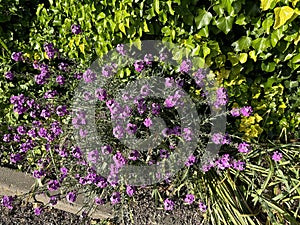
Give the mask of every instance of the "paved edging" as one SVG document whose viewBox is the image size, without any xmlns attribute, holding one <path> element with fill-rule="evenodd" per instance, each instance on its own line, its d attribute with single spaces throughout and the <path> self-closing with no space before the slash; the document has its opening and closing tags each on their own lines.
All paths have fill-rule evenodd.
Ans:
<svg viewBox="0 0 300 225">
<path fill-rule="evenodd" d="M 36 183 L 36 179 L 34 179 L 31 175 L 24 173 L 11 169 L 3 167 L 0 167 L 0 194 L 3 195 L 10 195 L 10 196 L 26 194 L 30 191 L 32 186 Z M 59 209 L 65 211 L 75 214 L 79 213 L 84 205 L 84 199 L 82 195 L 78 195 L 76 202 L 72 204 L 64 200 L 59 201 L 53 208 Z M 104 205 L 102 206 L 98 206 L 90 212 L 89 217 L 95 219 L 99 219 L 112 218 L 111 206 L 110 208 L 109 205 Z M 46 205 L 49 201 L 49 197 L 45 195 L 39 194 L 41 195 L 36 195 L 35 199 L 31 198 L 27 199 L 31 202 L 42 202 Z"/>
</svg>

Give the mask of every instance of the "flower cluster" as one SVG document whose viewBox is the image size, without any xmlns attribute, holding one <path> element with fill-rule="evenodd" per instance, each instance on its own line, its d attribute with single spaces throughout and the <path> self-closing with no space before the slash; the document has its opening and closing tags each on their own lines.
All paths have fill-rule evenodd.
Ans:
<svg viewBox="0 0 300 225">
<path fill-rule="evenodd" d="M 230 168 L 241 171 L 245 169 L 245 162 L 239 161 L 241 160 L 236 160 L 228 154 L 224 154 L 224 155 L 218 158 L 213 161 L 209 161 L 209 162 L 202 165 L 202 170 L 204 173 L 209 171 L 210 169 L 215 168 L 219 170 L 224 170 Z"/>
</svg>

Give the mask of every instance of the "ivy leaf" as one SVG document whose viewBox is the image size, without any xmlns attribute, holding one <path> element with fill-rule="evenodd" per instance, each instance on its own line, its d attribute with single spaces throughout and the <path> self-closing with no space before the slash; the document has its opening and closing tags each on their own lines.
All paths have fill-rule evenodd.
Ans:
<svg viewBox="0 0 300 225">
<path fill-rule="evenodd" d="M 251 45 L 251 43 L 252 39 L 250 37 L 244 36 L 242 37 L 237 41 L 233 43 L 232 44 L 232 45 L 235 49 L 235 51 L 240 52 L 238 51 L 248 50 Z"/>
<path fill-rule="evenodd" d="M 274 17 L 270 16 L 262 22 L 262 26 L 268 35 L 270 32 L 270 28 L 273 24 L 274 20 L 273 22 L 273 18 Z"/>
<path fill-rule="evenodd" d="M 291 59 L 291 63 L 296 64 L 296 63 L 300 63 L 300 54 L 298 54 Z"/>
<path fill-rule="evenodd" d="M 270 47 L 270 43 L 269 39 L 265 38 L 257 38 L 259 39 L 254 39 L 256 40 L 252 41 L 252 44 L 253 48 L 257 51 L 257 55 L 258 54 L 264 51 L 269 47 Z"/>
<path fill-rule="evenodd" d="M 231 29 L 232 29 L 232 25 L 234 20 L 234 17 L 228 16 L 227 17 L 223 17 L 219 18 L 216 22 L 217 27 L 226 34 L 228 34 Z"/>
<path fill-rule="evenodd" d="M 275 17 L 274 29 L 277 29 L 283 25 L 292 17 L 294 13 L 294 9 L 288 6 L 284 6 L 282 7 L 277 7 L 274 9 Z"/>
<path fill-rule="evenodd" d="M 154 9 L 157 14 L 159 14 L 160 11 L 159 0 L 154 0 L 153 5 Z"/>
<path fill-rule="evenodd" d="M 197 17 L 195 17 L 195 22 L 198 30 L 199 29 L 200 29 L 205 26 L 209 25 L 210 22 L 212 18 L 212 14 L 209 12 L 208 12 L 205 10 L 200 9 Z"/>
<path fill-rule="evenodd" d="M 264 10 L 268 10 L 270 8 L 274 7 L 278 1 L 279 0 L 261 0 L 261 8 L 264 12 Z"/>
<path fill-rule="evenodd" d="M 126 32 L 124 23 L 120 23 L 119 25 L 119 29 L 126 35 Z"/>
</svg>

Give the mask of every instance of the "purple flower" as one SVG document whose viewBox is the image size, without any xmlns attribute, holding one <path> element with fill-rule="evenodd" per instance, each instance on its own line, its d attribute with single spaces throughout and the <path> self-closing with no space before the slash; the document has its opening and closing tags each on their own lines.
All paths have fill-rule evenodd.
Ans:
<svg viewBox="0 0 300 225">
<path fill-rule="evenodd" d="M 50 59 L 54 58 L 56 52 L 58 52 L 58 50 L 54 48 L 52 43 L 47 43 L 45 44 L 44 45 L 44 49 L 47 55 Z"/>
<path fill-rule="evenodd" d="M 245 117 L 247 117 L 251 115 L 253 111 L 252 107 L 250 106 L 245 106 L 240 109 L 240 113 Z"/>
<path fill-rule="evenodd" d="M 11 138 L 11 134 L 4 134 L 3 139 L 4 142 L 10 142 Z"/>
<path fill-rule="evenodd" d="M 58 77 L 57 75 L 56 81 L 59 85 L 63 85 L 65 82 L 65 78 L 63 76 L 59 75 Z"/>
<path fill-rule="evenodd" d="M 116 48 L 116 49 L 118 52 L 120 54 L 124 56 L 126 55 L 126 50 L 124 49 L 124 45 L 122 44 L 118 44 Z"/>
<path fill-rule="evenodd" d="M 192 194 L 187 194 L 184 201 L 189 204 L 192 204 L 194 202 L 195 198 L 196 197 Z"/>
<path fill-rule="evenodd" d="M 106 155 L 104 154 L 110 154 L 112 151 L 112 147 L 108 145 L 103 146 L 101 147 L 102 153 L 102 154 Z"/>
<path fill-rule="evenodd" d="M 146 64 L 147 65 L 151 65 L 153 61 L 153 55 L 151 54 L 146 54 L 144 57 L 144 61 Z"/>
<path fill-rule="evenodd" d="M 91 69 L 87 69 L 83 74 L 83 78 L 86 83 L 90 83 L 95 81 L 96 79 L 96 73 L 94 73 Z"/>
<path fill-rule="evenodd" d="M 283 156 L 282 153 L 278 152 L 280 151 L 275 151 L 272 156 L 272 159 L 275 161 L 280 161 L 281 160 Z"/>
<path fill-rule="evenodd" d="M 127 133 L 132 135 L 132 134 L 136 133 L 137 129 L 137 125 L 136 124 L 128 123 L 126 129 L 126 131 Z"/>
<path fill-rule="evenodd" d="M 46 128 L 43 128 L 43 127 L 39 129 L 38 134 L 41 138 L 46 138 L 48 133 Z"/>
<path fill-rule="evenodd" d="M 137 101 L 137 99 L 134 101 L 137 106 L 138 113 L 141 115 L 147 110 L 147 104 L 146 106 L 145 101 L 142 97 L 142 99 L 138 99 Z"/>
<path fill-rule="evenodd" d="M 70 65 L 66 64 L 68 63 L 63 62 L 59 63 L 58 67 L 60 69 L 58 70 L 67 71 L 68 70 L 68 66 Z"/>
<path fill-rule="evenodd" d="M 34 170 L 33 173 L 33 177 L 37 179 L 39 179 L 43 177 L 44 175 L 45 177 L 45 172 L 42 170 Z"/>
<path fill-rule="evenodd" d="M 231 142 L 230 136 L 229 136 L 227 132 L 223 137 L 223 139 L 221 143 L 222 144 L 230 144 Z"/>
<path fill-rule="evenodd" d="M 61 105 L 56 108 L 56 112 L 58 116 L 66 116 L 64 115 L 68 114 L 67 106 L 65 105 Z"/>
<path fill-rule="evenodd" d="M 113 135 L 118 139 L 122 138 L 124 135 L 124 130 L 122 126 L 118 125 L 117 126 L 113 128 Z"/>
<path fill-rule="evenodd" d="M 174 78 L 172 77 L 169 77 L 165 78 L 165 86 L 168 87 L 173 87 L 175 83 Z"/>
<path fill-rule="evenodd" d="M 112 205 L 120 203 L 121 199 L 121 196 L 119 192 L 113 192 L 110 199 L 112 204 L 114 204 Z"/>
<path fill-rule="evenodd" d="M 47 187 L 49 191 L 53 191 L 57 190 L 60 186 L 59 182 L 56 180 L 50 180 L 48 183 Z"/>
<path fill-rule="evenodd" d="M 206 76 L 205 77 L 205 73 L 204 69 L 200 68 L 199 68 L 195 74 L 194 77 L 195 82 L 197 86 L 198 87 L 203 88 L 204 85 L 204 81 L 203 81 Z"/>
<path fill-rule="evenodd" d="M 190 128 L 184 128 L 183 130 L 184 134 L 183 132 L 183 138 L 187 141 L 191 141 L 192 139 L 191 135 L 192 137 L 192 132 Z"/>
<path fill-rule="evenodd" d="M 68 169 L 66 167 L 62 167 L 61 169 L 60 167 L 60 173 L 61 171 L 62 175 L 66 176 L 68 173 Z"/>
<path fill-rule="evenodd" d="M 161 52 L 163 53 L 160 53 L 159 57 L 160 61 L 164 61 L 168 58 L 168 54 L 165 52 Z"/>
<path fill-rule="evenodd" d="M 96 205 L 101 205 L 105 204 L 105 199 L 97 197 L 96 196 L 94 200 Z"/>
<path fill-rule="evenodd" d="M 199 208 L 201 212 L 206 212 L 207 210 L 207 206 L 202 202 L 199 203 Z"/>
<path fill-rule="evenodd" d="M 51 115 L 49 110 L 47 109 L 43 109 L 41 112 L 40 116 L 46 119 L 50 117 L 50 115 Z"/>
<path fill-rule="evenodd" d="M 22 135 L 26 134 L 26 130 L 24 126 L 18 126 L 17 131 L 20 135 Z"/>
<path fill-rule="evenodd" d="M 5 207 L 9 209 L 12 209 L 13 207 L 12 203 L 13 203 L 14 198 L 11 196 L 3 196 L 1 200 L 1 204 Z"/>
<path fill-rule="evenodd" d="M 9 71 L 5 73 L 5 78 L 11 81 L 12 79 L 13 81 L 14 75 L 11 71 L 10 71 Z"/>
<path fill-rule="evenodd" d="M 173 210 L 175 205 L 175 203 L 171 200 L 167 198 L 167 199 L 164 200 L 164 209 L 167 210 Z"/>
<path fill-rule="evenodd" d="M 88 154 L 88 158 L 87 156 L 88 161 L 90 161 L 92 163 L 96 164 L 99 159 L 99 154 L 98 150 L 92 150 L 94 151 L 90 151 Z"/>
<path fill-rule="evenodd" d="M 78 80 L 80 80 L 81 79 L 83 74 L 81 73 L 76 73 L 72 76 Z"/>
<path fill-rule="evenodd" d="M 57 95 L 58 95 L 58 92 L 55 90 L 50 90 L 48 91 L 44 94 L 44 98 L 48 99 L 52 99 L 53 98 Z"/>
<path fill-rule="evenodd" d="M 224 154 L 220 159 L 216 160 L 215 165 L 219 168 L 217 169 L 223 170 L 232 166 L 230 162 L 231 159 L 230 158 L 229 154 Z"/>
<path fill-rule="evenodd" d="M 140 153 L 136 150 L 132 150 L 129 155 L 128 158 L 129 159 L 134 161 L 138 159 L 140 157 Z"/>
<path fill-rule="evenodd" d="M 126 164 L 127 160 L 125 158 L 121 153 L 122 152 L 117 152 L 113 157 L 113 159 L 117 168 L 121 168 L 122 167 Z"/>
<path fill-rule="evenodd" d="M 35 129 L 34 128 L 32 129 L 27 132 L 27 135 L 32 138 L 36 138 L 37 135 Z"/>
<path fill-rule="evenodd" d="M 74 158 L 80 159 L 82 157 L 82 153 L 80 148 L 77 146 L 76 147 L 72 147 L 72 154 Z"/>
<path fill-rule="evenodd" d="M 196 157 L 194 155 L 190 155 L 188 158 L 187 162 L 184 164 L 187 166 L 191 166 L 196 163 Z"/>
<path fill-rule="evenodd" d="M 192 64 L 191 60 L 187 59 L 188 60 L 183 60 L 183 61 L 180 66 L 180 72 L 183 73 L 188 73 L 192 68 Z"/>
<path fill-rule="evenodd" d="M 100 176 L 96 176 L 95 181 L 94 179 L 94 184 L 98 187 L 103 188 L 107 187 L 108 184 L 106 179 L 104 177 Z"/>
<path fill-rule="evenodd" d="M 14 164 L 15 164 L 21 160 L 22 160 L 22 156 L 18 153 L 14 154 L 13 152 L 10 156 L 10 162 Z"/>
<path fill-rule="evenodd" d="M 248 143 L 244 142 L 240 143 L 238 146 L 238 150 L 239 152 L 247 154 L 251 149 L 251 147 Z"/>
<path fill-rule="evenodd" d="M 58 201 L 57 197 L 55 196 L 51 196 L 49 202 L 52 206 L 56 205 Z"/>
<path fill-rule="evenodd" d="M 98 99 L 102 101 L 106 100 L 107 94 L 105 89 L 99 88 L 95 90 L 95 95 Z"/>
<path fill-rule="evenodd" d="M 146 127 L 148 127 L 152 126 L 152 122 L 151 118 L 146 118 L 143 123 Z"/>
<path fill-rule="evenodd" d="M 236 171 L 237 170 L 241 171 L 245 169 L 245 162 L 243 162 L 239 160 L 238 161 L 234 160 L 233 163 L 233 167 Z"/>
<path fill-rule="evenodd" d="M 74 191 L 70 192 L 66 195 L 66 197 L 67 201 L 71 203 L 75 202 L 77 197 L 76 192 Z"/>
<path fill-rule="evenodd" d="M 24 54 L 21 52 L 13 52 L 11 56 L 11 58 L 15 61 L 22 61 L 23 59 L 22 55 Z"/>
<path fill-rule="evenodd" d="M 132 186 L 128 185 L 127 184 L 126 190 L 126 194 L 127 192 L 128 196 L 132 197 L 136 191 L 136 188 Z"/>
<path fill-rule="evenodd" d="M 171 108 L 175 106 L 176 104 L 176 98 L 175 100 L 174 96 L 170 95 L 171 96 L 168 96 L 164 103 L 164 106 L 167 108 Z"/>
<path fill-rule="evenodd" d="M 145 62 L 141 60 L 137 60 L 136 62 L 135 60 L 134 67 L 137 72 L 141 72 L 144 68 L 145 67 L 144 63 Z"/>
<path fill-rule="evenodd" d="M 222 87 L 221 87 L 217 89 L 216 93 L 217 97 L 216 95 L 216 102 L 215 100 L 214 105 L 217 109 L 218 108 L 223 105 L 226 105 L 228 101 L 228 97 L 226 89 Z"/>
<path fill-rule="evenodd" d="M 106 64 L 102 69 L 102 74 L 104 77 L 108 77 L 112 76 L 112 74 L 116 72 L 117 66 L 117 64 L 110 64 L 112 65 Z"/>
<path fill-rule="evenodd" d="M 216 144 L 222 144 L 223 138 L 224 140 L 224 136 L 220 133 L 214 133 L 212 137 L 212 142 Z"/>
<path fill-rule="evenodd" d="M 210 162 L 203 165 L 202 164 L 202 168 L 201 168 L 203 172 L 207 172 L 216 165 L 213 163 L 215 162 L 211 161 Z"/>
<path fill-rule="evenodd" d="M 34 214 L 38 216 L 39 215 L 42 213 L 42 208 L 38 207 L 34 209 Z"/>
<path fill-rule="evenodd" d="M 13 140 L 16 142 L 20 142 L 21 138 L 18 134 L 16 134 L 13 136 Z"/>
<path fill-rule="evenodd" d="M 71 27 L 71 29 L 72 33 L 78 35 L 76 34 L 80 34 L 82 32 L 81 27 L 80 25 L 73 24 Z"/>
<path fill-rule="evenodd" d="M 152 114 L 154 115 L 158 115 L 160 112 L 161 108 L 159 104 L 157 103 L 152 103 Z"/>
<path fill-rule="evenodd" d="M 163 158 L 168 158 L 170 154 L 169 153 L 168 151 L 164 149 L 160 149 L 160 157 Z"/>
<path fill-rule="evenodd" d="M 233 117 L 237 117 L 240 116 L 240 110 L 237 108 L 232 108 L 230 112 Z"/>
</svg>

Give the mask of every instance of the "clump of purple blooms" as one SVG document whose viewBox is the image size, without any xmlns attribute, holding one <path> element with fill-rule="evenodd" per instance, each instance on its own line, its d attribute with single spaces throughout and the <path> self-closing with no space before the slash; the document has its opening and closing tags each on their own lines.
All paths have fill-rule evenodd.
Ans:
<svg viewBox="0 0 300 225">
<path fill-rule="evenodd" d="M 72 33 L 78 35 L 76 34 L 80 34 L 82 32 L 81 27 L 80 25 L 73 24 L 71 27 L 71 29 Z"/>
</svg>

